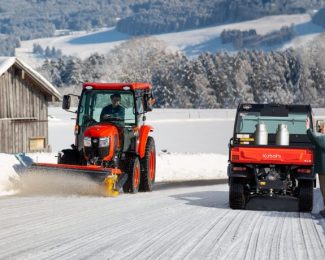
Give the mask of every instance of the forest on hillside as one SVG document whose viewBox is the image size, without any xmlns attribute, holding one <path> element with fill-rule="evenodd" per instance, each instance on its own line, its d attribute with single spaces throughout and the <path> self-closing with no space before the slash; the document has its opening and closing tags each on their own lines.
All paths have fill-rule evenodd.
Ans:
<svg viewBox="0 0 325 260">
<path fill-rule="evenodd" d="M 325 28 L 325 8 L 322 8 L 314 15 L 312 20 L 313 22 L 314 23 L 321 26 Z"/>
<path fill-rule="evenodd" d="M 117 30 L 133 35 L 148 35 L 178 31 L 209 26 L 222 23 L 232 22 L 236 22 L 255 19 L 265 16 L 272 15 L 286 14 L 305 13 L 311 9 L 316 9 L 323 5 L 325 1 L 319 0 L 218 0 L 184 1 L 180 0 L 168 1 L 159 0 L 161 1 L 155 1 L 140 8 L 132 15 L 126 17 L 117 22 Z"/>
<path fill-rule="evenodd" d="M 125 1 L 117 0 L 68 0 L 0 0 L 0 51 L 0 55 L 9 56 L 13 55 L 16 45 L 9 42 L 14 38 L 15 42 L 25 40 L 54 36 L 56 30 L 84 30 L 88 31 L 98 28 L 116 26 L 118 31 L 134 35 L 149 35 L 204 27 L 227 22 L 242 21 L 270 15 L 283 14 L 304 13 L 309 10 L 319 8 L 324 4 L 324 0 L 191 0 L 187 1 L 181 0 L 129 0 Z"/>
<path fill-rule="evenodd" d="M 162 108 L 236 108 L 239 102 L 246 102 L 305 103 L 309 103 L 316 107 L 325 105 L 325 47 L 322 43 L 325 39 L 324 35 L 307 48 L 292 50 L 267 52 L 243 50 L 232 55 L 225 53 L 204 53 L 194 59 L 188 59 L 183 53 L 170 51 L 164 43 L 152 37 L 136 38 L 128 41 L 117 47 L 111 52 L 106 55 L 95 54 L 84 60 L 74 57 L 62 57 L 58 59 L 45 61 L 40 71 L 43 75 L 50 79 L 52 83 L 60 88 L 61 92 L 80 94 L 81 84 L 87 81 L 110 82 L 127 82 L 140 81 L 151 82 L 154 86 L 154 91 L 157 101 L 156 106 Z"/>
</svg>

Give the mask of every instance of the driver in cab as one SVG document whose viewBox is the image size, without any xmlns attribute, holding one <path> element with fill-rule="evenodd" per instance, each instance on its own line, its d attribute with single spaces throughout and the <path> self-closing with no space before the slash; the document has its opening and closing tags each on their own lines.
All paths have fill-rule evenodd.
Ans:
<svg viewBox="0 0 325 260">
<path fill-rule="evenodd" d="M 113 119 L 111 120 L 117 119 L 123 121 L 124 119 L 125 113 L 125 109 L 120 104 L 121 100 L 121 96 L 119 93 L 115 93 L 110 96 L 111 102 L 112 103 L 108 105 L 103 108 L 100 116 L 100 120 L 103 121 L 108 120 L 111 118 Z"/>
</svg>

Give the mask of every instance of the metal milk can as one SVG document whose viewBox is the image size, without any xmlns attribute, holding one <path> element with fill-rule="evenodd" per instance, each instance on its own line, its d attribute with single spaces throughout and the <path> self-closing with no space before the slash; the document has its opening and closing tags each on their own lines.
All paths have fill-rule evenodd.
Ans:
<svg viewBox="0 0 325 260">
<path fill-rule="evenodd" d="M 258 145 L 267 145 L 268 143 L 268 134 L 266 126 L 264 123 L 259 123 L 254 127 L 256 127 L 255 136 L 255 144 Z"/>
<path fill-rule="evenodd" d="M 277 129 L 276 136 L 276 145 L 289 145 L 289 132 L 286 124 L 279 124 Z"/>
</svg>

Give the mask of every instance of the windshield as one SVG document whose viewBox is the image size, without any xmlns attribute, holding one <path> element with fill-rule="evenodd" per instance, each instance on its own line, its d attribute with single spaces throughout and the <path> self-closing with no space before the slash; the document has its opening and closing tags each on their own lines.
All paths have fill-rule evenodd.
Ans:
<svg viewBox="0 0 325 260">
<path fill-rule="evenodd" d="M 287 125 L 288 130 L 290 134 L 306 134 L 306 123 L 307 113 L 289 113 L 288 116 L 283 117 L 273 116 L 261 116 L 259 112 L 239 112 L 238 115 L 236 129 L 236 133 L 246 133 L 250 134 L 254 133 L 256 129 L 256 125 L 259 123 L 264 123 L 266 126 L 268 134 L 276 134 L 277 130 L 279 124 L 283 124 Z"/>
<path fill-rule="evenodd" d="M 84 92 L 81 98 L 80 106 L 78 112 L 78 124 L 81 126 L 87 126 L 101 122 L 110 122 L 117 123 L 123 125 L 132 125 L 136 124 L 136 118 L 134 108 L 134 97 L 132 91 L 118 91 L 114 90 L 110 91 L 106 90 L 90 90 Z"/>
</svg>

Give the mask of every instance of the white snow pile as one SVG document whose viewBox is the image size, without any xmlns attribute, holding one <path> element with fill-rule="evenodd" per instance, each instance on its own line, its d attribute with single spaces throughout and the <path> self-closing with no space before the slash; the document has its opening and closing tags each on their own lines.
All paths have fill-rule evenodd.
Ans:
<svg viewBox="0 0 325 260">
<path fill-rule="evenodd" d="M 21 194 L 31 194 L 35 191 L 47 194 L 52 194 L 56 192 L 63 194 L 76 192 L 78 194 L 96 194 L 97 185 L 84 178 L 78 178 L 66 176 L 44 175 L 40 174 L 34 175 L 29 175 L 19 174 L 21 167 L 20 162 L 16 159 L 14 155 L 0 154 L 0 196 L 9 195 L 19 192 Z M 157 157 L 156 182 L 168 182 L 194 180 L 223 179 L 226 178 L 227 160 L 227 156 L 218 154 L 198 153 L 193 154 L 158 152 Z M 56 159 L 55 154 L 45 153 L 37 153 L 26 155 L 32 158 L 34 162 L 44 162 L 55 163 Z"/>
<path fill-rule="evenodd" d="M 14 181 L 19 179 L 19 176 L 14 168 L 15 165 L 19 165 L 19 163 L 13 155 L 11 155 L 0 153 L 0 196 L 13 194 L 15 192 L 13 188 L 13 183 Z"/>
</svg>

